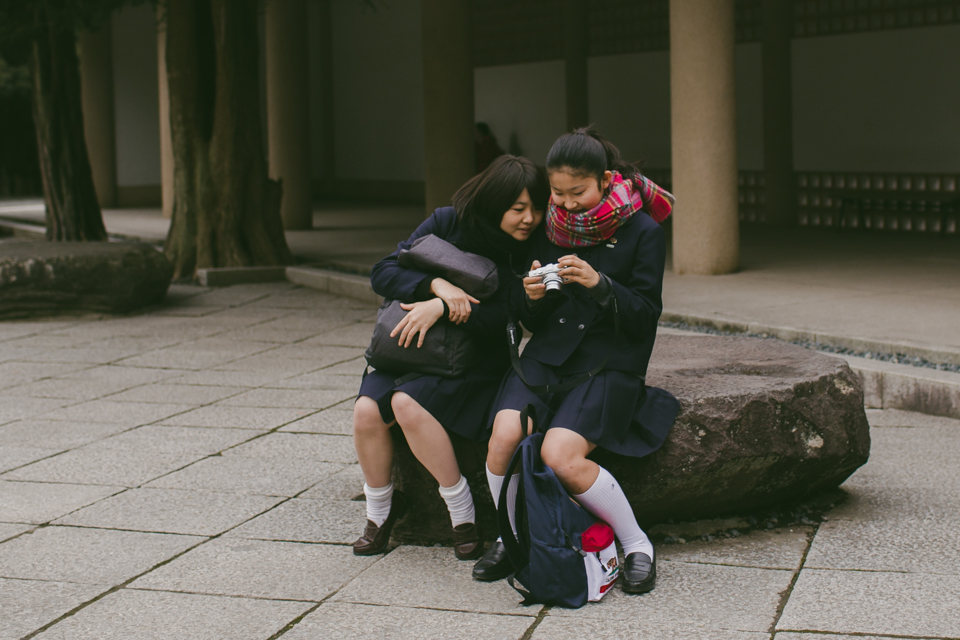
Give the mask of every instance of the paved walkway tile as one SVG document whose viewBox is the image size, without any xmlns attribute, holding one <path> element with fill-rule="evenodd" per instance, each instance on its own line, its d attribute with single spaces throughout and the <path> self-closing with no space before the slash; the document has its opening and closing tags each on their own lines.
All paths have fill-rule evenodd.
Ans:
<svg viewBox="0 0 960 640">
<path fill-rule="evenodd" d="M 220 538 L 202 545 L 130 584 L 130 588 L 293 600 L 320 601 L 333 593 L 380 558 L 355 556 L 342 546 L 288 542 Z"/>
<path fill-rule="evenodd" d="M 335 462 L 349 464 L 357 461 L 356 453 L 352 436 L 297 433 L 273 433 L 240 445 L 225 452 L 224 456 L 239 456 L 257 458 L 263 460 L 289 460 L 293 458 L 303 458 L 319 462 Z"/>
<path fill-rule="evenodd" d="M 779 529 L 771 531 L 753 531 L 742 537 L 711 542 L 696 541 L 681 545 L 664 545 L 660 547 L 660 559 L 678 562 L 703 563 L 769 569 L 784 569 L 793 571 L 799 569 L 812 531 L 811 527 L 798 527 L 793 529 Z"/>
<path fill-rule="evenodd" d="M 10 480 L 102 485 L 139 486 L 152 479 L 180 468 L 201 458 L 201 454 L 182 454 L 158 452 L 141 449 L 118 449 L 105 447 L 101 441 L 51 457 L 3 474 L 0 478 Z"/>
<path fill-rule="evenodd" d="M 584 640 L 598 638 L 620 639 L 625 638 L 656 638 L 656 640 L 770 640 L 770 633 L 749 632 L 713 627 L 703 622 L 696 623 L 690 622 L 679 625 L 652 622 L 639 616 L 633 619 L 614 618 L 610 619 L 590 617 L 561 617 L 549 615 L 535 628 L 530 640 Z M 827 639 L 805 637 L 804 640 L 825 640 Z M 778 633 L 777 640 L 782 639 Z"/>
<path fill-rule="evenodd" d="M 780 600 L 780 594 L 789 587 L 794 573 L 787 571 L 665 561 L 658 563 L 658 578 L 656 590 L 640 596 L 623 593 L 618 587 L 604 598 L 598 606 L 588 606 L 578 610 L 552 609 L 547 616 L 591 617 L 629 620 L 653 635 L 662 629 L 680 629 L 691 626 L 701 626 L 705 629 L 719 629 L 760 632 L 768 631 L 773 624 Z"/>
<path fill-rule="evenodd" d="M 298 497 L 319 500 L 354 500 L 363 496 L 363 474 L 358 464 L 348 466 L 334 474 L 326 477 Z"/>
<path fill-rule="evenodd" d="M 44 413 L 36 419 L 43 420 L 56 420 L 88 422 L 116 422 L 123 423 L 134 422 L 138 425 L 149 424 L 189 410 L 194 406 L 183 404 L 168 404 L 115 402 L 107 400 L 95 400 L 89 402 L 74 404 L 66 408 Z"/>
<path fill-rule="evenodd" d="M 31 446 L 41 442 L 43 446 L 63 450 L 75 448 L 135 427 L 134 422 L 122 423 L 97 422 L 95 423 L 56 421 L 25 420 L 11 423 L 0 428 L 0 445 L 9 446 Z"/>
<path fill-rule="evenodd" d="M 216 406 L 298 408 L 319 410 L 327 408 L 356 395 L 356 391 L 338 390 L 324 390 L 318 391 L 294 389 L 273 389 L 261 388 L 247 391 L 219 402 Z"/>
<path fill-rule="evenodd" d="M 922 517 L 896 511 L 870 515 L 865 513 L 861 520 L 832 520 L 821 525 L 807 557 L 804 569 L 838 569 L 960 575 L 960 511 L 953 509 Z"/>
<path fill-rule="evenodd" d="M 200 535 L 216 535 L 247 520 L 277 504 L 282 498 L 255 495 L 242 495 L 202 491 L 184 491 L 172 489 L 141 488 L 128 491 L 80 510 L 58 521 L 57 524 L 61 524 L 131 530 Z"/>
<path fill-rule="evenodd" d="M 0 445 L 0 474 L 46 458 L 61 452 L 63 449 L 49 449 L 33 447 Z"/>
<path fill-rule="evenodd" d="M 0 542 L 4 541 L 31 529 L 32 527 L 28 525 L 0 523 Z"/>
<path fill-rule="evenodd" d="M 123 490 L 123 487 L 66 484 L 6 481 L 0 478 L 0 522 L 42 524 L 91 504 Z"/>
<path fill-rule="evenodd" d="M 356 394 L 362 380 L 362 376 L 355 376 L 333 375 L 328 373 L 323 369 L 313 372 L 281 380 L 263 385 L 269 388 L 303 389 L 320 390 L 328 389 L 333 390 L 348 390 Z"/>
<path fill-rule="evenodd" d="M 76 364 L 48 363 L 0 362 L 0 389 L 5 389 L 33 382 L 67 372 L 88 369 L 89 365 Z"/>
<path fill-rule="evenodd" d="M 334 409 L 328 409 L 290 423 L 282 427 L 280 431 L 287 432 L 318 433 L 340 435 L 352 435 L 353 425 L 353 412 Z M 354 394 L 359 387 L 359 382 L 354 390 Z M 346 378 L 348 376 L 337 376 Z"/>
<path fill-rule="evenodd" d="M 37 416 L 75 402 L 67 399 L 45 399 L 26 397 L 1 396 L 0 401 L 0 425 Z"/>
<path fill-rule="evenodd" d="M 308 609 L 312 604 L 296 602 L 282 602 L 253 599 L 145 591 L 125 589 L 108 595 L 37 636 L 40 640 L 266 640 Z"/>
<path fill-rule="evenodd" d="M 794 630 L 921 637 L 960 638 L 960 576 L 911 573 L 840 571 L 805 569 L 800 575 L 777 627 L 781 630 Z"/>
<path fill-rule="evenodd" d="M 245 429 L 185 427 L 173 426 L 145 425 L 105 439 L 98 444 L 106 448 L 121 450 L 129 450 L 138 449 L 168 453 L 209 455 L 220 452 L 256 437 L 261 432 Z"/>
<path fill-rule="evenodd" d="M 415 608 L 371 606 L 359 604 L 327 603 L 309 614 L 290 631 L 282 636 L 283 640 L 314 640 L 325 638 L 340 640 L 368 640 L 372 638 L 389 638 L 393 640 L 443 640 L 458 639 L 481 640 L 502 640 L 521 637 L 536 619 L 523 615 L 496 615 Z"/>
<path fill-rule="evenodd" d="M 456 560 L 452 548 L 403 546 L 396 549 L 334 596 L 332 601 L 490 613 L 536 615 L 541 607 L 537 605 L 524 607 L 519 604 L 521 598 L 504 580 L 486 584 L 473 580 L 471 575 L 472 563 Z"/>
<path fill-rule="evenodd" d="M 313 413 L 312 409 L 269 408 L 249 408 L 231 407 L 219 405 L 198 408 L 163 420 L 159 424 L 173 426 L 218 427 L 229 427 L 233 428 L 266 430 L 273 429 Z"/>
<path fill-rule="evenodd" d="M 241 456 L 223 455 L 203 459 L 183 469 L 157 479 L 146 486 L 154 488 L 215 491 L 276 496 L 294 496 L 311 487 L 323 478 L 333 474 L 343 468 L 342 464 L 320 462 L 299 458 L 279 462 L 275 459 L 266 460 Z"/>
<path fill-rule="evenodd" d="M 204 540 L 200 537 L 54 526 L 39 529 L 0 546 L 0 577 L 111 585 L 118 584 L 143 572 Z"/>
<path fill-rule="evenodd" d="M 346 500 L 318 500 L 292 499 L 228 532 L 225 537 L 239 537 L 259 539 L 322 543 L 352 544 L 360 534 L 366 521 L 365 503 Z M 348 554 L 353 552 L 348 548 L 342 548 L 342 553 Z"/>
<path fill-rule="evenodd" d="M 102 585 L 74 584 L 0 578 L 0 640 L 17 640 L 49 623 L 106 590 Z"/>
<path fill-rule="evenodd" d="M 833 634 L 827 635 L 821 634 L 782 632 L 777 632 L 775 636 L 776 640 L 892 640 L 891 636 L 861 635 L 853 636 L 841 634 Z"/>
<path fill-rule="evenodd" d="M 242 387 L 185 385 L 181 384 L 162 383 L 141 386 L 121 392 L 110 397 L 110 401 L 123 402 L 168 403 L 172 400 L 178 403 L 198 405 L 210 404 L 238 394 L 247 390 Z"/>
<path fill-rule="evenodd" d="M 319 346 L 323 345 L 347 347 L 355 347 L 365 349 L 370 343 L 370 338 L 373 332 L 374 326 L 374 322 L 367 322 L 365 323 L 359 323 L 343 328 L 330 331 L 304 341 L 303 345 L 314 345 Z"/>
</svg>

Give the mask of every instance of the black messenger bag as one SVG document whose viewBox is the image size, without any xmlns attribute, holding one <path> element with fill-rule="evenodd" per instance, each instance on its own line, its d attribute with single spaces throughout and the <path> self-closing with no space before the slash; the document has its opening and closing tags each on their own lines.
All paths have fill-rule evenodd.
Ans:
<svg viewBox="0 0 960 640">
<path fill-rule="evenodd" d="M 372 339 L 365 355 L 368 365 L 375 369 L 404 375 L 397 382 L 428 374 L 449 377 L 460 377 L 472 366 L 476 355 L 476 347 L 471 336 L 464 328 L 441 319 L 426 332 L 423 345 L 418 348 L 415 343 L 406 348 L 399 345 L 399 336 L 389 337 L 391 333 L 407 313 L 397 300 L 385 300 L 379 309 Z M 418 239 L 409 250 L 399 252 L 398 263 L 403 266 L 441 277 L 481 300 L 488 299 L 497 291 L 499 281 L 495 263 L 487 258 L 463 251 L 446 241 L 431 234 Z"/>
</svg>

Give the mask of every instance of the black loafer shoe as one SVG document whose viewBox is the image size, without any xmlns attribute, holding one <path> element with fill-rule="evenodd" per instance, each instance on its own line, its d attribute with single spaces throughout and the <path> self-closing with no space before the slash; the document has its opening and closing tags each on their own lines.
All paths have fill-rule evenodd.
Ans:
<svg viewBox="0 0 960 640">
<path fill-rule="evenodd" d="M 474 579 L 482 581 L 495 581 L 505 578 L 515 571 L 506 551 L 505 547 L 502 542 L 497 541 L 490 547 L 479 561 L 473 566 L 472 575 Z"/>
<path fill-rule="evenodd" d="M 635 552 L 626 556 L 622 574 L 623 578 L 622 589 L 625 593 L 640 594 L 648 592 L 655 588 L 656 578 L 656 563 L 647 554 L 640 552 Z"/>
</svg>

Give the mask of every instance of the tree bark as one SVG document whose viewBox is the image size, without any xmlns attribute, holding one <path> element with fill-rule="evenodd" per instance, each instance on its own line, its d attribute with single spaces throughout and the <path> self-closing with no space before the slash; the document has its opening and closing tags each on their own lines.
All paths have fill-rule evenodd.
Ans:
<svg viewBox="0 0 960 640">
<path fill-rule="evenodd" d="M 164 15 L 167 22 L 166 60 L 174 166 L 174 209 L 165 251 L 175 268 L 174 278 L 195 277 L 198 268 L 288 264 L 291 260 L 280 219 L 281 182 L 269 179 L 263 150 L 260 113 L 257 0 L 166 0 Z"/>
<path fill-rule="evenodd" d="M 30 62 L 33 79 L 33 113 L 46 207 L 47 239 L 55 241 L 102 241 L 107 239 L 89 162 L 84 134 L 79 67 L 75 30 L 57 25 L 48 2 L 38 2 L 33 15 L 37 35 L 33 38 Z"/>
</svg>

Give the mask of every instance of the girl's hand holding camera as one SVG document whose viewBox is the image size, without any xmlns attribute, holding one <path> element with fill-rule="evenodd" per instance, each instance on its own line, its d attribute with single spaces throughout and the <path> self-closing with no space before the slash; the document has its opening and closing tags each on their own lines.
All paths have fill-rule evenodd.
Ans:
<svg viewBox="0 0 960 640">
<path fill-rule="evenodd" d="M 418 348 L 422 347 L 426 332 L 442 317 L 444 310 L 443 302 L 439 297 L 430 300 L 412 303 L 402 303 L 401 308 L 408 311 L 407 315 L 400 321 L 391 333 L 389 337 L 396 337 L 399 332 L 400 337 L 398 344 L 405 348 L 409 347 L 415 336 L 419 333 Z"/>
<path fill-rule="evenodd" d="M 430 289 L 437 297 L 445 302 L 450 310 L 449 320 L 456 324 L 460 324 L 467 321 L 472 311 L 471 303 L 479 304 L 480 301 L 454 285 L 440 278 L 436 278 L 432 281 Z"/>
<path fill-rule="evenodd" d="M 600 278 L 599 274 L 591 265 L 574 254 L 560 257 L 558 264 L 561 268 L 560 274 L 565 284 L 572 283 L 577 283 L 582 285 L 586 288 L 594 288 L 599 282 Z"/>
<path fill-rule="evenodd" d="M 535 276 L 523 278 L 523 284 L 526 294 L 530 300 L 538 300 L 543 298 L 546 293 L 542 278 Z M 539 261 L 534 260 L 529 271 L 534 271 L 542 266 Z"/>
<path fill-rule="evenodd" d="M 587 288 L 593 288 L 599 283 L 600 275 L 589 263 L 572 254 L 560 258 L 557 264 L 561 269 L 559 274 L 563 280 L 564 284 L 577 283 Z M 546 296 L 546 288 L 541 277 L 524 277 L 523 284 L 527 296 L 532 300 L 538 300 Z M 532 263 L 530 271 L 538 269 L 542 266 L 538 260 Z"/>
</svg>

